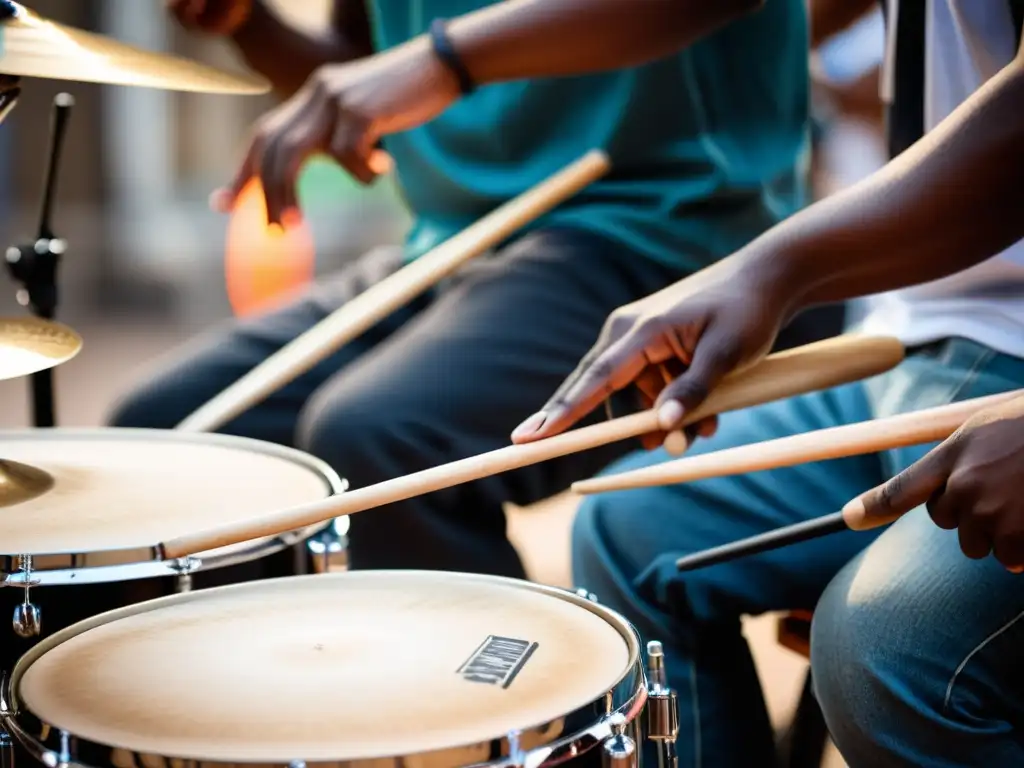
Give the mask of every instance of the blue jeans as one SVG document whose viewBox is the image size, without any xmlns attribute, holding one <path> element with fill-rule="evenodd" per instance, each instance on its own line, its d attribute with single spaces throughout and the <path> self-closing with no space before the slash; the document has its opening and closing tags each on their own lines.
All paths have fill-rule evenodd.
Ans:
<svg viewBox="0 0 1024 768">
<path fill-rule="evenodd" d="M 896 766 L 1024 766 L 1024 744 L 1014 726 L 1024 720 L 1024 655 L 1019 652 L 1024 635 L 1024 580 L 1007 573 L 993 560 L 970 562 L 959 552 L 956 534 L 935 528 L 922 508 L 882 532 L 848 532 L 692 572 L 678 574 L 673 563 L 679 556 L 838 510 L 850 498 L 892 476 L 923 455 L 930 445 L 672 486 L 610 493 L 585 499 L 573 528 L 574 581 L 634 622 L 643 637 L 665 643 L 670 682 L 678 692 L 680 711 L 680 768 L 771 766 L 774 762 L 773 735 L 750 652 L 741 631 L 740 617 L 778 610 L 811 609 L 818 605 L 812 647 L 817 691 L 837 745 L 853 768 Z M 692 455 L 1024 387 L 1024 362 L 958 338 L 914 351 L 896 370 L 868 381 L 722 416 L 717 436 L 694 445 Z M 609 468 L 617 473 L 666 461 L 664 451 L 635 453 Z"/>
</svg>

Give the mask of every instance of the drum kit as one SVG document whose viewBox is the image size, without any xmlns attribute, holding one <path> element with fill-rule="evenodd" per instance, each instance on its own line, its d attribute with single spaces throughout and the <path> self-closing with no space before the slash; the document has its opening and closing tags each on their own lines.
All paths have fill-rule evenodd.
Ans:
<svg viewBox="0 0 1024 768">
<path fill-rule="evenodd" d="M 9 596 L 14 626 L 0 634 L 0 764 L 104 767 L 347 764 L 425 766 L 549 766 L 600 754 L 610 766 L 637 766 L 644 740 L 656 746 L 659 763 L 673 765 L 676 722 L 674 694 L 666 687 L 661 645 L 649 645 L 646 671 L 640 641 L 630 624 L 586 595 L 513 580 L 450 573 L 310 571 L 309 553 L 328 560 L 344 550 L 344 520 L 336 518 L 171 559 L 159 557 L 153 542 L 174 541 L 192 532 L 234 525 L 343 494 L 347 485 L 329 466 L 299 451 L 254 440 L 191 430 L 69 429 L 55 427 L 52 370 L 78 355 L 84 340 L 57 321 L 56 267 L 67 246 L 49 227 L 58 161 L 72 99 L 63 93 L 55 104 L 52 145 L 38 236 L 30 245 L 9 248 L 6 262 L 28 316 L 0 320 L 0 379 L 31 377 L 35 429 L 0 431 L 0 598 Z M 0 120 L 16 105 L 23 76 L 216 93 L 265 93 L 268 83 L 252 75 L 234 75 L 168 55 L 151 53 L 44 19 L 18 3 L 0 0 Z M 501 233 L 500 229 L 464 240 L 459 252 L 480 251 Z"/>
<path fill-rule="evenodd" d="M 664 649 L 654 640 L 644 648 L 633 625 L 590 595 L 516 580 L 467 574 L 401 571 L 339 572 L 328 566 L 344 552 L 347 515 L 660 429 L 655 411 L 640 412 L 529 444 L 511 446 L 351 491 L 331 467 L 297 450 L 210 432 L 372 324 L 607 171 L 608 158 L 595 151 L 488 215 L 342 308 L 170 431 L 56 428 L 51 371 L 76 356 L 84 341 L 56 319 L 56 268 L 66 246 L 49 225 L 61 143 L 72 101 L 64 94 L 55 103 L 53 142 L 37 240 L 8 250 L 6 260 L 21 302 L 34 316 L 0 320 L 0 379 L 31 376 L 35 429 L 0 432 L 0 607 L 12 611 L 13 628 L 0 633 L 0 768 L 19 764 L 86 768 L 169 768 L 306 765 L 429 768 L 542 768 L 597 759 L 610 768 L 635 768 L 649 758 L 663 768 L 675 766 L 678 719 L 675 695 L 666 682 Z M 50 22 L 12 1 L 0 0 L 0 120 L 15 106 L 24 76 L 207 92 L 260 94 L 270 88 L 260 77 L 231 74 Z M 900 363 L 904 348 L 894 339 L 850 336 L 775 355 L 726 378 L 689 420 L 877 375 Z"/>
</svg>

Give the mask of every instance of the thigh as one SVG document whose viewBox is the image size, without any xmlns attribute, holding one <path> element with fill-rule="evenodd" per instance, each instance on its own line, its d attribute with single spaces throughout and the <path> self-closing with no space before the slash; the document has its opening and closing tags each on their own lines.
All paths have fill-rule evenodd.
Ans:
<svg viewBox="0 0 1024 768">
<path fill-rule="evenodd" d="M 492 258 L 476 262 L 423 313 L 327 384 L 310 404 L 302 421 L 313 431 L 336 433 L 340 451 L 354 425 L 375 432 L 385 429 L 408 449 L 403 470 L 409 472 L 509 445 L 510 432 L 554 391 L 595 341 L 608 314 L 619 306 L 662 288 L 676 273 L 593 235 L 571 230 L 542 230 L 519 239 Z M 572 460 L 551 462 L 543 468 L 527 469 L 484 481 L 488 498 L 525 504 L 564 490 L 572 481 L 592 473 L 608 461 L 609 453 L 598 450 Z M 452 493 L 472 493 L 463 488 Z"/>
<path fill-rule="evenodd" d="M 254 318 L 230 321 L 160 360 L 142 382 L 118 402 L 109 421 L 115 427 L 172 428 L 196 409 L 351 299 L 398 269 L 402 265 L 400 249 L 382 249 L 368 254 L 285 307 Z M 324 360 L 273 393 L 264 401 L 225 425 L 220 431 L 287 444 L 292 442 L 297 415 L 309 396 L 326 380 L 362 351 L 391 332 L 415 307 L 386 320 L 357 340 Z"/>
<path fill-rule="evenodd" d="M 854 495 L 882 477 L 876 454 L 680 484 L 607 493 L 584 499 L 572 532 L 574 580 L 643 624 L 643 632 L 662 637 L 693 623 L 734 623 L 739 616 L 784 608 L 811 607 L 828 581 L 864 544 L 858 534 L 849 533 L 764 553 L 686 573 L 674 569 L 678 557 L 834 511 Z M 693 445 L 691 456 L 868 418 L 868 404 L 860 383 L 722 415 L 716 436 Z M 663 463 L 668 457 L 660 450 L 633 454 L 609 468 L 617 472 Z"/>
</svg>

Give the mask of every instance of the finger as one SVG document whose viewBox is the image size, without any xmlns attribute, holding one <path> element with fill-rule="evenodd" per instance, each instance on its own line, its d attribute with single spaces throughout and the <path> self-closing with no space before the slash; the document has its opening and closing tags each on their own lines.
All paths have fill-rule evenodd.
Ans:
<svg viewBox="0 0 1024 768">
<path fill-rule="evenodd" d="M 971 559 L 980 560 L 992 553 L 993 545 L 992 536 L 981 521 L 967 511 L 962 515 L 957 528 L 960 547 L 965 556 Z"/>
<path fill-rule="evenodd" d="M 260 168 L 260 173 L 267 209 L 267 217 L 269 225 L 283 225 L 287 211 L 298 211 L 297 184 L 302 165 L 315 148 L 315 139 L 305 130 L 293 129 L 287 132 L 280 134 L 269 142 L 264 152 Z"/>
<path fill-rule="evenodd" d="M 362 183 L 367 185 L 373 182 L 377 175 L 375 166 L 384 163 L 374 149 L 375 140 L 369 136 L 364 125 L 345 115 L 341 115 L 331 138 L 329 148 L 331 156 L 355 178 Z"/>
<path fill-rule="evenodd" d="M 1005 513 L 998 516 L 998 521 L 995 526 L 992 538 L 992 549 L 994 557 L 1008 570 L 1015 573 L 1024 572 L 1024 520 L 1019 515 Z"/>
<path fill-rule="evenodd" d="M 866 530 L 887 524 L 920 505 L 926 504 L 938 490 L 945 485 L 955 460 L 955 451 L 951 442 L 946 441 L 935 448 L 918 461 L 885 483 L 870 490 L 849 502 L 842 510 L 843 516 L 849 528 L 856 530 Z"/>
<path fill-rule="evenodd" d="M 718 416 L 711 416 L 693 425 L 698 436 L 705 439 L 713 437 L 716 433 L 718 428 Z"/>
<path fill-rule="evenodd" d="M 699 407 L 722 378 L 737 366 L 740 355 L 739 340 L 726 332 L 709 330 L 700 339 L 693 353 L 692 360 L 688 368 L 661 392 L 657 404 L 662 428 L 671 431 L 680 425 L 685 415 Z"/>
<path fill-rule="evenodd" d="M 642 395 L 641 399 L 645 408 L 651 408 L 656 401 L 665 384 L 661 372 L 655 367 L 648 367 L 635 379 L 634 384 Z"/>
<path fill-rule="evenodd" d="M 610 344 L 600 340 L 542 409 L 526 420 L 513 432 L 512 441 L 519 443 L 545 438 L 564 431 L 588 414 L 609 396 L 634 380 L 646 368 L 646 360 L 642 353 L 642 344 L 634 337 L 628 336 Z"/>
</svg>

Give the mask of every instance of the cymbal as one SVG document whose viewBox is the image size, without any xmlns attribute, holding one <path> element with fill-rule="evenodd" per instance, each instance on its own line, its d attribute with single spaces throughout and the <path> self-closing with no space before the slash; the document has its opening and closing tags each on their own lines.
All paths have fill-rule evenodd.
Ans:
<svg viewBox="0 0 1024 768">
<path fill-rule="evenodd" d="M 18 3 L 0 0 L 0 16 L 4 16 L 5 6 L 16 10 L 13 18 L 0 18 L 0 74 L 119 85 L 149 87 L 180 91 L 215 93 L 256 94 L 268 92 L 271 86 L 264 78 L 251 74 L 237 75 L 179 57 L 143 50 L 106 37 L 47 20 Z"/>
<path fill-rule="evenodd" d="M 54 478 L 43 470 L 17 462 L 0 460 L 0 508 L 12 506 L 42 496 L 54 486 L 55 482 Z"/>
<path fill-rule="evenodd" d="M 62 324 L 33 317 L 18 318 L 0 318 L 0 380 L 22 377 L 57 366 L 75 357 L 82 347 L 82 338 L 73 330 Z"/>
</svg>

